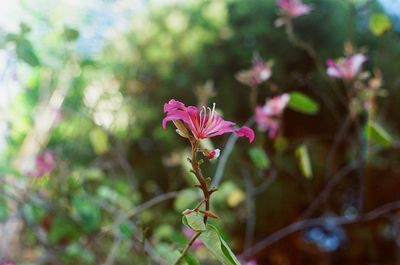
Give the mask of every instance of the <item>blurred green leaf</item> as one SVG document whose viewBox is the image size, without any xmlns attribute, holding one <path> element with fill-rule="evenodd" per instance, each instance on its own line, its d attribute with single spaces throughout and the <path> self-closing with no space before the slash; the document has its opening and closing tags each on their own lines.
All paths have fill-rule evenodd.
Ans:
<svg viewBox="0 0 400 265">
<path fill-rule="evenodd" d="M 101 213 L 99 208 L 91 201 L 89 197 L 83 194 L 77 194 L 73 196 L 72 201 L 72 205 L 73 209 L 77 211 L 81 225 L 84 230 L 88 232 L 92 231 L 96 229 L 100 226 L 101 218 Z"/>
<path fill-rule="evenodd" d="M 367 138 L 371 141 L 382 146 L 387 147 L 391 145 L 393 140 L 389 133 L 380 125 L 377 123 L 372 121 L 367 123 L 366 128 Z"/>
<path fill-rule="evenodd" d="M 249 154 L 251 158 L 251 159 L 258 169 L 268 169 L 270 162 L 267 156 L 267 155 L 263 149 L 259 147 L 253 147 L 249 150 Z"/>
<path fill-rule="evenodd" d="M 5 197 L 0 197 L 0 222 L 6 220 L 8 216 L 8 210 L 6 202 L 4 198 Z"/>
<path fill-rule="evenodd" d="M 197 212 L 192 212 L 192 213 L 184 215 L 182 218 L 182 220 L 183 224 L 195 231 L 197 232 L 206 230 L 206 227 L 204 221 L 204 216 L 201 214 Z"/>
<path fill-rule="evenodd" d="M 275 150 L 279 153 L 283 153 L 288 147 L 288 141 L 284 136 L 280 135 L 278 135 L 274 142 L 274 146 Z"/>
<path fill-rule="evenodd" d="M 369 27 L 372 33 L 376 36 L 381 36 L 385 32 L 391 28 L 391 22 L 389 18 L 383 13 L 374 13 L 371 17 L 369 21 Z"/>
<path fill-rule="evenodd" d="M 155 248 L 156 248 L 157 253 L 162 257 L 166 265 L 173 265 L 180 256 L 181 254 L 178 250 L 174 249 L 170 246 L 164 243 L 158 243 Z M 187 265 L 186 261 L 184 260 L 181 261 L 179 265 Z"/>
<path fill-rule="evenodd" d="M 31 30 L 31 29 L 27 24 L 22 22 L 21 24 L 20 22 L 20 30 L 22 34 L 25 34 L 30 32 Z"/>
<path fill-rule="evenodd" d="M 132 237 L 134 232 L 133 227 L 126 221 L 118 224 L 118 229 L 121 234 L 124 238 L 128 239 Z"/>
<path fill-rule="evenodd" d="M 302 93 L 298 92 L 294 92 L 290 93 L 290 99 L 288 105 L 288 107 L 299 112 L 301 112 L 307 114 L 314 114 L 318 112 L 319 108 L 319 104 L 315 101 L 306 95 Z"/>
<path fill-rule="evenodd" d="M 80 34 L 79 35 L 79 31 L 73 28 L 67 27 L 67 25 L 64 29 L 63 35 L 65 39 L 65 40 L 70 42 L 74 41 L 78 39 Z"/>
<path fill-rule="evenodd" d="M 230 249 L 228 245 L 222 238 L 217 228 L 207 223 L 207 230 L 201 233 L 199 238 L 210 252 L 224 265 L 240 265 L 240 263 Z"/>
<path fill-rule="evenodd" d="M 73 263 L 76 264 L 79 260 L 79 264 L 94 264 L 95 260 L 95 256 L 88 248 L 83 245 L 79 243 L 74 243 L 69 245 L 66 249 L 66 253 L 67 257 L 64 258 L 65 262 Z"/>
<path fill-rule="evenodd" d="M 310 159 L 307 147 L 304 145 L 300 145 L 296 150 L 295 152 L 299 162 L 299 166 L 302 173 L 306 178 L 308 178 L 312 177 L 312 168 Z"/>
<path fill-rule="evenodd" d="M 96 154 L 101 155 L 105 153 L 109 150 L 109 146 L 107 134 L 100 128 L 98 127 L 96 127 L 92 129 L 89 134 L 89 138 L 93 148 Z"/>
<path fill-rule="evenodd" d="M 179 212 L 181 212 L 186 209 L 194 207 L 195 204 L 198 200 L 200 198 L 197 191 L 193 189 L 189 188 L 191 189 L 185 189 L 179 192 L 179 194 L 175 200 L 174 203 L 174 209 Z"/>
<path fill-rule="evenodd" d="M 55 216 L 54 220 L 51 225 L 51 227 L 48 235 L 48 239 L 51 244 L 60 243 L 60 241 L 66 241 L 73 240 L 78 237 L 79 237 L 80 233 L 80 232 L 77 226 L 67 217 L 64 215 L 60 214 L 56 216 Z"/>
<path fill-rule="evenodd" d="M 153 237 L 158 240 L 166 239 L 170 239 L 174 237 L 174 234 L 176 234 L 176 232 L 172 226 L 168 224 L 160 224 L 155 230 L 153 234 Z"/>
<path fill-rule="evenodd" d="M 36 66 L 40 65 L 40 62 L 34 51 L 33 47 L 30 41 L 24 38 L 19 38 L 16 43 L 16 51 L 17 55 L 19 58 L 27 63 L 32 66 Z"/>
</svg>

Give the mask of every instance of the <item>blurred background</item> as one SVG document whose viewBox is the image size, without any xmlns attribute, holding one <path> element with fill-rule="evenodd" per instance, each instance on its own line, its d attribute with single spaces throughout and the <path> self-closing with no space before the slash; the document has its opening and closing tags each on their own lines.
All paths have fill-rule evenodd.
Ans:
<svg viewBox="0 0 400 265">
<path fill-rule="evenodd" d="M 221 218 L 213 222 L 236 254 L 242 258 L 243 264 L 400 264 L 400 0 L 303 0 L 314 7 L 310 14 L 293 19 L 293 30 L 299 43 L 292 39 L 287 26 L 277 27 L 275 22 L 281 14 L 275 0 L 3 0 L 0 4 L 0 264 L 156 264 L 173 250 L 182 247 L 188 240 L 181 222 L 181 211 L 194 206 L 199 199 L 186 159 L 190 152 L 188 143 L 169 125 L 166 131 L 162 128 L 163 104 L 173 98 L 190 105 L 216 105 L 225 118 L 240 125 L 253 124 L 251 117 L 255 111 L 249 102 L 251 89 L 234 78 L 239 71 L 250 68 L 254 54 L 272 63 L 272 78 L 258 87 L 258 105 L 264 104 L 267 98 L 280 93 L 297 91 L 312 102 L 307 101 L 304 112 L 289 109 L 283 114 L 279 136 L 269 140 L 267 133 L 256 131 L 256 143 L 221 135 L 205 142 L 207 147 L 221 148 L 223 156 L 203 165 L 203 171 L 219 184 L 212 203 L 214 211 Z M 375 104 L 374 125 L 367 134 L 359 125 L 371 118 L 365 115 L 349 115 L 337 94 L 346 95 L 349 84 L 325 75 L 325 60 L 346 56 L 346 51 L 357 50 L 369 57 L 362 69 L 381 83 Z M 220 264 L 200 245 L 190 251 L 202 264 Z M 287 225 L 310 218 L 321 218 L 308 224 L 307 222 L 288 229 Z M 307 111 L 307 102 L 319 110 Z"/>
</svg>

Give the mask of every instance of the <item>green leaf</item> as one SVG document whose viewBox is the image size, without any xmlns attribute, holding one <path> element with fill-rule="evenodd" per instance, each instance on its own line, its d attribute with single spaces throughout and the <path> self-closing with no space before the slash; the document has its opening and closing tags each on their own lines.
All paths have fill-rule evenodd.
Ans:
<svg viewBox="0 0 400 265">
<path fill-rule="evenodd" d="M 76 31 L 78 30 L 66 26 L 65 28 L 64 26 L 63 38 L 64 36 L 65 40 L 71 42 L 77 40 L 79 37 L 79 31 Z"/>
<path fill-rule="evenodd" d="M 97 128 L 94 128 L 90 131 L 89 136 L 90 141 L 96 154 L 100 155 L 105 153 L 109 150 L 109 146 L 107 134 L 100 128 L 96 127 Z"/>
<path fill-rule="evenodd" d="M 270 163 L 268 158 L 266 154 L 262 148 L 258 147 L 254 147 L 249 150 L 249 154 L 251 158 L 251 159 L 258 169 L 266 169 L 268 168 Z"/>
<path fill-rule="evenodd" d="M 389 133 L 380 125 L 375 122 L 372 121 L 367 124 L 366 128 L 367 138 L 371 141 L 382 146 L 387 147 L 391 145 L 393 140 Z"/>
<path fill-rule="evenodd" d="M 196 257 L 189 252 L 187 252 L 184 258 L 184 261 L 189 265 L 201 265 L 199 261 L 198 261 Z"/>
<path fill-rule="evenodd" d="M 296 111 L 301 112 L 307 114 L 314 114 L 318 112 L 319 108 L 319 104 L 315 101 L 306 95 L 302 93 L 298 92 L 294 92 L 290 93 L 290 99 L 288 105 L 288 107 Z"/>
<path fill-rule="evenodd" d="M 75 224 L 75 223 L 66 216 L 62 215 L 57 215 L 51 225 L 51 228 L 48 234 L 48 237 L 49 243 L 54 244 L 64 240 L 73 240 L 80 236 L 79 226 L 78 228 Z"/>
<path fill-rule="evenodd" d="M 199 212 L 192 212 L 192 213 L 184 215 L 182 220 L 183 224 L 195 231 L 197 232 L 206 230 L 206 227 L 204 223 L 204 219 L 203 215 L 198 213 Z"/>
<path fill-rule="evenodd" d="M 240 265 L 240 263 L 235 256 L 225 241 L 223 240 L 218 231 L 213 225 L 207 224 L 207 230 L 200 235 L 199 238 L 210 252 L 224 265 Z"/>
<path fill-rule="evenodd" d="M 376 13 L 372 15 L 369 21 L 369 27 L 372 33 L 376 36 L 381 36 L 385 32 L 391 28 L 391 22 L 389 18 L 383 13 Z"/>
<path fill-rule="evenodd" d="M 132 237 L 134 232 L 133 227 L 126 221 L 125 221 L 118 224 L 118 229 L 122 236 L 126 239 L 128 239 Z"/>
<path fill-rule="evenodd" d="M 24 38 L 20 38 L 16 43 L 16 53 L 19 58 L 27 63 L 32 66 L 37 66 L 41 63 L 40 62 L 34 51 L 33 47 L 30 41 Z"/>
<path fill-rule="evenodd" d="M 96 229 L 100 226 L 101 218 L 101 213 L 99 208 L 91 201 L 89 197 L 84 194 L 75 194 L 72 199 L 72 204 L 73 210 L 75 210 L 77 214 L 78 220 L 83 230 L 88 232 L 92 231 Z"/>
<path fill-rule="evenodd" d="M 176 260 L 180 257 L 181 253 L 177 250 L 175 248 L 175 250 L 170 246 L 164 243 L 158 243 L 155 248 L 156 248 L 157 253 L 161 256 L 167 265 L 171 265 L 175 264 Z M 188 265 L 185 259 L 184 259 L 178 264 L 183 265 Z"/>
<path fill-rule="evenodd" d="M 312 177 L 312 168 L 308 151 L 307 147 L 304 145 L 300 145 L 296 150 L 295 152 L 299 162 L 299 166 L 302 173 L 306 178 L 308 178 Z"/>
</svg>

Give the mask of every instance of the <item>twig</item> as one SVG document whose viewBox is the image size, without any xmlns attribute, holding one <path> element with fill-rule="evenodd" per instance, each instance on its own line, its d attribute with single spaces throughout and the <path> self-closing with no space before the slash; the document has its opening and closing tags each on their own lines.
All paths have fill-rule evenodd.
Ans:
<svg viewBox="0 0 400 265">
<path fill-rule="evenodd" d="M 197 154 L 199 147 L 200 142 L 196 139 L 192 137 L 189 138 L 192 148 L 192 155 L 190 159 L 188 159 L 192 166 L 191 172 L 195 175 L 199 183 L 196 187 L 200 188 L 202 190 L 204 197 L 196 207 L 195 210 L 204 213 L 204 223 L 207 224 L 208 216 L 206 213 L 210 210 L 210 197 L 212 193 L 212 190 L 209 190 L 207 182 L 202 173 L 200 166 L 201 162 L 197 161 Z M 179 263 L 184 257 L 196 239 L 200 236 L 201 232 L 197 232 L 186 245 L 180 256 L 173 265 L 178 265 Z M 205 206 L 205 211 L 199 210 L 200 206 L 204 204 Z"/>
<path fill-rule="evenodd" d="M 344 216 L 336 217 L 324 217 L 301 220 L 293 223 L 273 233 L 254 245 L 253 247 L 243 252 L 240 256 L 243 258 L 248 258 L 264 249 L 272 244 L 289 235 L 301 230 L 315 226 L 322 225 L 328 220 L 331 223 L 335 225 L 344 225 L 370 221 L 380 217 L 385 214 L 391 212 L 391 211 L 400 209 L 400 201 L 396 201 L 381 206 L 365 214 L 360 216 L 353 219 Z"/>
<path fill-rule="evenodd" d="M 233 150 L 233 148 L 235 144 L 239 137 L 235 134 L 231 134 L 228 139 L 227 143 L 225 145 L 221 155 L 219 159 L 215 173 L 212 182 L 211 186 L 218 186 L 222 179 L 224 173 L 225 167 L 229 157 Z M 255 122 L 253 117 L 251 117 L 246 121 L 245 126 L 251 127 L 254 123 Z"/>
<path fill-rule="evenodd" d="M 304 212 L 301 216 L 300 218 L 306 218 L 313 214 L 318 207 L 323 203 L 325 202 L 328 196 L 336 184 L 344 177 L 352 171 L 356 169 L 358 164 L 357 162 L 352 162 L 343 168 L 332 177 L 321 192 L 315 198 L 309 206 Z"/>
<path fill-rule="evenodd" d="M 115 261 L 116 255 L 121 239 L 120 240 L 119 236 L 116 236 L 116 237 L 109 253 L 107 256 L 106 260 L 103 265 L 113 265 Z"/>
<path fill-rule="evenodd" d="M 351 123 L 351 118 L 348 114 L 343 124 L 339 130 L 336 135 L 332 146 L 327 156 L 326 163 L 325 179 L 326 178 L 330 175 L 333 160 L 335 157 L 340 143 L 345 136 L 348 129 Z"/>
<path fill-rule="evenodd" d="M 265 191 L 275 180 L 277 176 L 277 171 L 273 169 L 271 169 L 271 171 L 268 177 L 260 184 L 255 187 L 254 187 L 253 191 L 254 195 L 257 195 Z"/>
<path fill-rule="evenodd" d="M 256 216 L 256 208 L 254 198 L 254 189 L 248 169 L 242 168 L 242 174 L 244 178 L 244 182 L 246 190 L 246 202 L 247 216 L 245 234 L 245 238 L 244 249 L 248 249 L 252 245 L 254 237 L 255 226 Z"/>
<path fill-rule="evenodd" d="M 197 232 L 196 234 L 192 236 L 192 237 L 183 250 L 181 254 L 175 262 L 174 265 L 178 265 L 180 262 L 184 257 L 187 253 L 190 248 L 198 237 L 200 236 L 201 232 Z"/>
</svg>

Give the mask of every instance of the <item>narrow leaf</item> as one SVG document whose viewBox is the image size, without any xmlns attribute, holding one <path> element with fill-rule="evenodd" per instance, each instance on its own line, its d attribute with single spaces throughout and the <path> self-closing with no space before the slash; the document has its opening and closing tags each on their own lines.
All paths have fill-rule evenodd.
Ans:
<svg viewBox="0 0 400 265">
<path fill-rule="evenodd" d="M 304 145 L 302 145 L 298 147 L 295 152 L 299 162 L 299 166 L 302 173 L 306 178 L 308 178 L 312 177 L 312 168 L 311 164 L 307 147 Z"/>
</svg>

